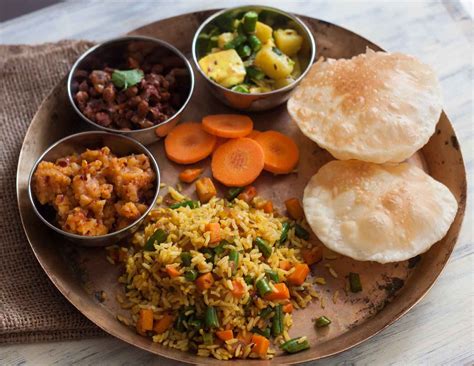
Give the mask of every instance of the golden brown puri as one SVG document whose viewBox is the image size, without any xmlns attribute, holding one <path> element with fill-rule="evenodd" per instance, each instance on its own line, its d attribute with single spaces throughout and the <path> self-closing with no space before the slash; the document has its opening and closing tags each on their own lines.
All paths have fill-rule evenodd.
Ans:
<svg viewBox="0 0 474 366">
<path fill-rule="evenodd" d="M 423 146 L 434 132 L 441 112 L 441 95 L 440 86 L 433 70 L 413 57 L 399 53 L 374 52 L 368 48 L 366 53 L 347 59 L 319 61 L 314 65 L 288 102 L 288 111 L 305 135 L 327 150 L 335 157 L 342 160 L 353 159 L 377 163 L 392 162 L 402 162 Z"/>
<path fill-rule="evenodd" d="M 353 160 L 332 161 L 323 166 L 310 180 L 305 189 L 303 203 L 307 221 L 320 240 L 330 249 L 358 260 L 365 261 L 369 260 L 384 263 L 406 260 L 426 251 L 446 234 L 457 212 L 457 201 L 447 187 L 432 178 L 421 169 L 406 163 L 381 165 Z"/>
</svg>

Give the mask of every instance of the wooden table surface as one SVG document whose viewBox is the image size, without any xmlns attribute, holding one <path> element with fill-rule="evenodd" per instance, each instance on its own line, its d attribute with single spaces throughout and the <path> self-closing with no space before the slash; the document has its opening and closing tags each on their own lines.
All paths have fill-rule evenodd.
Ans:
<svg viewBox="0 0 474 366">
<path fill-rule="evenodd" d="M 363 344 L 339 355 L 319 362 L 323 364 L 394 365 L 417 364 L 474 364 L 474 339 L 473 222 L 472 207 L 474 156 L 473 86 L 472 81 L 473 22 L 468 13 L 457 0 L 429 1 L 374 1 L 370 2 L 350 1 L 288 1 L 280 0 L 277 5 L 283 9 L 332 22 L 347 28 L 369 39 L 390 51 L 401 51 L 414 55 L 435 68 L 442 83 L 445 110 L 453 123 L 461 145 L 468 174 L 468 205 L 463 229 L 455 250 L 441 276 L 427 296 L 413 309 L 398 322 Z M 183 13 L 219 7 L 235 6 L 244 2 L 200 0 L 123 1 L 67 1 L 0 24 L 0 43 L 24 43 L 35 44 L 68 38 L 102 40 L 120 35 L 130 30 L 154 21 Z M 103 365 L 171 365 L 175 364 L 135 348 L 113 338 L 109 337 L 70 342 L 12 345 L 0 346 L 0 365 L 98 364 Z M 259 0 L 259 4 L 274 5 L 278 2 Z"/>
</svg>

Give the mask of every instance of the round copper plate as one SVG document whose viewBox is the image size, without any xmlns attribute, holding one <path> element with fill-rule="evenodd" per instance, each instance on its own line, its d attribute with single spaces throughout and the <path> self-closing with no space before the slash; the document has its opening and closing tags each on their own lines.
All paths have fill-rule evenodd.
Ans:
<svg viewBox="0 0 474 366">
<path fill-rule="evenodd" d="M 289 335 L 306 335 L 312 346 L 310 350 L 292 355 L 279 355 L 270 362 L 276 364 L 289 364 L 319 359 L 346 350 L 373 336 L 402 316 L 422 298 L 431 287 L 445 265 L 453 249 L 462 223 L 466 199 L 466 176 L 462 158 L 455 134 L 447 117 L 443 112 L 433 137 L 415 158 L 433 177 L 448 186 L 458 200 L 459 208 L 456 218 L 447 235 L 419 258 L 408 261 L 383 265 L 370 262 L 359 262 L 343 257 L 333 260 L 325 259 L 314 271 L 316 275 L 326 278 L 327 284 L 319 288 L 324 308 L 320 301 L 315 301 L 308 308 L 294 313 L 294 324 Z M 27 178 L 34 161 L 50 144 L 62 137 L 88 127 L 75 115 L 68 102 L 64 78 L 41 105 L 26 135 L 19 159 L 17 178 L 18 200 L 25 231 L 32 248 L 43 268 L 55 285 L 74 306 L 92 321 L 110 334 L 138 347 L 156 354 L 183 362 L 217 364 L 223 362 L 167 348 L 138 335 L 135 331 L 116 320 L 116 314 L 128 315 L 117 304 L 115 295 L 123 290 L 116 281 L 120 268 L 107 262 L 104 249 L 79 247 L 67 241 L 42 224 L 34 214 L 27 196 Z M 302 135 L 288 116 L 285 105 L 271 111 L 253 115 L 257 130 L 277 129 L 293 137 L 298 143 L 302 154 L 297 173 L 279 177 L 264 173 L 255 184 L 261 196 L 269 198 L 282 210 L 281 202 L 291 196 L 301 197 L 305 183 L 331 156 Z M 318 47 L 318 57 L 347 58 L 364 52 L 367 46 L 377 50 L 380 48 L 356 34 L 332 24 L 307 17 L 301 17 L 313 31 Z M 137 30 L 132 33 L 157 37 L 169 42 L 189 55 L 192 37 L 199 24 L 213 12 L 199 12 L 163 20 Z M 202 80 L 198 78 L 194 97 L 184 115 L 183 120 L 198 120 L 206 114 L 228 112 L 227 108 L 205 92 Z M 150 146 L 160 165 L 163 182 L 174 184 L 182 167 L 171 163 L 164 157 L 162 142 Z M 359 272 L 365 290 L 357 294 L 345 293 L 348 272 Z M 324 314 L 333 320 L 331 326 L 320 332 L 314 329 L 311 319 Z M 267 361 L 239 360 L 232 364 L 267 364 Z M 97 291 L 105 291 L 108 296 L 101 304 L 94 295 Z M 332 277 L 324 265 L 329 262 L 337 273 L 339 278 Z M 205 167 L 209 175 L 209 160 L 195 165 Z M 337 290 L 339 295 L 334 304 L 333 299 Z M 195 188 L 189 187 L 189 193 Z"/>
</svg>

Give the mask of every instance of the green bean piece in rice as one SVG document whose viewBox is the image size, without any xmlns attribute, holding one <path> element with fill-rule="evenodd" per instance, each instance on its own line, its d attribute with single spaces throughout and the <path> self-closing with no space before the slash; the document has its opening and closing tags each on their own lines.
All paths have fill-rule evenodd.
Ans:
<svg viewBox="0 0 474 366">
<path fill-rule="evenodd" d="M 168 233 L 161 229 L 157 229 L 149 238 L 146 243 L 144 247 L 145 252 L 146 251 L 150 251 L 154 250 L 154 245 L 156 244 L 160 244 L 166 241 L 168 236 Z"/>
<path fill-rule="evenodd" d="M 126 260 L 115 263 L 124 266 L 124 271 L 118 281 L 126 288 L 122 303 L 130 312 L 130 326 L 135 325 L 140 308 L 152 309 L 155 321 L 161 320 L 165 314 L 169 314 L 171 323 L 165 332 L 158 333 L 151 331 L 145 336 L 151 336 L 154 342 L 185 351 L 192 351 L 200 356 L 224 359 L 253 357 L 249 334 L 258 333 L 272 340 L 272 328 L 275 326 L 276 344 L 287 338 L 292 322 L 291 317 L 297 314 L 281 314 L 278 309 L 279 300 L 268 300 L 265 295 L 274 291 L 274 283 L 285 282 L 291 271 L 277 269 L 281 260 L 288 260 L 293 266 L 303 262 L 300 249 L 310 245 L 289 229 L 284 246 L 279 245 L 284 224 L 292 221 L 286 217 L 269 214 L 237 198 L 230 203 L 225 199 L 214 197 L 207 203 L 194 208 L 186 207 L 173 208 L 162 206 L 152 211 L 144 223 L 144 227 L 135 233 L 126 253 Z M 315 291 L 307 291 L 313 283 L 305 282 L 300 286 L 303 292 L 290 285 L 291 301 L 298 305 L 296 309 L 307 306 Z M 210 245 L 205 229 L 206 223 L 215 222 L 217 217 L 222 241 Z M 228 342 L 217 341 L 214 331 L 231 330 L 234 338 Z M 145 249 L 146 243 L 159 229 L 166 233 L 166 238 L 154 241 L 149 250 Z M 180 275 L 173 277 L 167 275 L 166 268 L 180 268 Z M 199 277 L 212 274 L 206 287 L 200 287 Z M 267 353 L 259 357 L 266 359 L 272 358 L 275 352 L 271 345 Z"/>
</svg>

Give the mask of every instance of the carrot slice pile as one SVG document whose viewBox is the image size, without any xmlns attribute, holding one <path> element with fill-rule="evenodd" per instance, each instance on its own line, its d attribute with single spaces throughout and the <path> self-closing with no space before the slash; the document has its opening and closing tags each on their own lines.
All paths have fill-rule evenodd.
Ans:
<svg viewBox="0 0 474 366">
<path fill-rule="evenodd" d="M 257 130 L 252 130 L 249 135 L 245 136 L 252 139 L 255 139 L 260 133 L 261 135 L 261 131 Z"/>
<path fill-rule="evenodd" d="M 178 125 L 174 128 L 170 132 L 165 139 L 165 151 L 168 158 L 173 161 L 180 164 L 192 164 L 205 158 L 211 154 L 216 143 L 216 137 L 207 133 L 200 123 L 192 122 L 186 122 Z"/>
<path fill-rule="evenodd" d="M 256 135 L 255 140 L 263 149 L 265 158 L 264 169 L 275 174 L 286 174 L 292 172 L 298 163 L 299 157 L 299 149 L 295 142 L 287 136 L 279 132 L 269 130 Z"/>
<path fill-rule="evenodd" d="M 259 175 L 263 169 L 264 163 L 264 155 L 263 150 L 257 142 L 248 138 L 231 139 L 219 147 L 214 153 L 212 157 L 211 167 L 213 176 L 220 182 L 225 185 L 231 187 L 241 187 L 251 184 Z"/>
<path fill-rule="evenodd" d="M 230 138 L 237 138 L 246 136 L 251 133 L 253 126 L 253 122 L 248 116 L 235 114 L 220 114 L 218 115 L 209 115 L 204 117 L 202 121 L 203 129 L 210 134 L 221 137 Z"/>
</svg>

